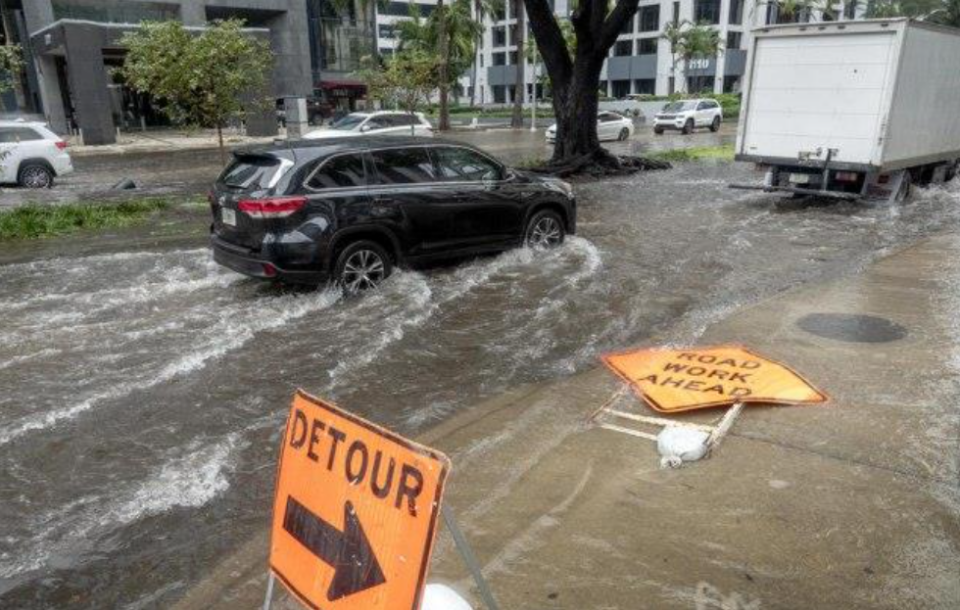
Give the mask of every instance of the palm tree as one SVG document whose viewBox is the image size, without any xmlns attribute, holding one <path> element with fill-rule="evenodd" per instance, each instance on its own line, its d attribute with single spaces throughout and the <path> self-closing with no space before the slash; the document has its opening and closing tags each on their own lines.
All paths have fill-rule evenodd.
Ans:
<svg viewBox="0 0 960 610">
<path fill-rule="evenodd" d="M 677 73 L 678 56 L 682 54 L 685 40 L 684 29 L 690 22 L 686 20 L 681 21 L 672 21 L 667 24 L 660 37 L 666 41 L 670 45 L 671 61 L 671 76 L 672 78 L 670 94 L 674 93 L 678 82 Z"/>
<path fill-rule="evenodd" d="M 423 51 L 432 53 L 436 49 L 441 49 L 440 57 L 445 57 L 446 61 L 439 61 L 438 88 L 440 92 L 440 112 L 439 125 L 449 126 L 449 111 L 444 106 L 444 94 L 456 83 L 456 79 L 470 67 L 474 56 L 476 40 L 482 32 L 482 24 L 471 15 L 471 0 L 453 0 L 452 2 L 436 9 L 426 21 L 419 18 L 419 10 L 411 4 L 410 19 L 397 23 L 399 38 L 399 49 Z"/>
</svg>

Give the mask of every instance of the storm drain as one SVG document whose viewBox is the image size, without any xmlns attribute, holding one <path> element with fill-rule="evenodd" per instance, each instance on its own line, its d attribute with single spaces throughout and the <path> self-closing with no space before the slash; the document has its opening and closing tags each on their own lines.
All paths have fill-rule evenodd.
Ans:
<svg viewBox="0 0 960 610">
<path fill-rule="evenodd" d="M 805 316 L 797 321 L 797 326 L 807 332 L 817 336 L 847 342 L 870 343 L 880 343 L 896 341 L 908 336 L 906 328 L 885 318 L 876 316 L 832 313 L 816 313 Z"/>
</svg>

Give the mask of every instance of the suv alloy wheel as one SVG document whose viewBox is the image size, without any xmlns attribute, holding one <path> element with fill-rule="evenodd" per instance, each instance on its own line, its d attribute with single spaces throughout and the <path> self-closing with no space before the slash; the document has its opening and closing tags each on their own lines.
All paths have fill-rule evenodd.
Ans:
<svg viewBox="0 0 960 610">
<path fill-rule="evenodd" d="M 45 166 L 38 163 L 32 163 L 21 168 L 19 174 L 19 181 L 20 185 L 26 188 L 49 188 L 53 182 L 53 173 Z"/>
<path fill-rule="evenodd" d="M 535 214 L 529 221 L 525 235 L 525 246 L 536 249 L 549 249 L 557 247 L 563 243 L 565 238 L 565 230 L 562 220 L 558 214 L 550 210 L 543 210 Z"/>
<path fill-rule="evenodd" d="M 342 250 L 337 258 L 334 276 L 346 294 L 354 294 L 378 287 L 392 272 L 392 262 L 387 252 L 378 244 L 372 241 L 364 240 L 352 243 Z"/>
</svg>

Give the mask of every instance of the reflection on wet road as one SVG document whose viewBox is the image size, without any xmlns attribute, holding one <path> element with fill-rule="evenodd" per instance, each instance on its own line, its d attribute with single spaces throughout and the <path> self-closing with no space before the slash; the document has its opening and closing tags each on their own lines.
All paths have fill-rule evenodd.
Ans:
<svg viewBox="0 0 960 610">
<path fill-rule="evenodd" d="M 147 607 L 174 599 L 213 561 L 267 522 L 277 441 L 292 392 L 298 385 L 405 433 L 415 433 L 482 399 L 520 384 L 564 375 L 594 365 L 599 352 L 640 343 L 654 335 L 678 342 L 693 342 L 708 323 L 739 307 L 801 283 L 843 276 L 886 252 L 930 233 L 958 226 L 960 186 L 929 190 L 903 206 L 803 202 L 726 190 L 726 182 L 757 179 L 746 166 L 684 165 L 675 170 L 579 185 L 580 234 L 554 253 L 518 250 L 441 269 L 400 272 L 377 294 L 345 300 L 337 292 L 280 290 L 218 269 L 202 247 L 119 252 L 0 265 L 0 480 L 0 594 L 3 607 Z"/>
</svg>

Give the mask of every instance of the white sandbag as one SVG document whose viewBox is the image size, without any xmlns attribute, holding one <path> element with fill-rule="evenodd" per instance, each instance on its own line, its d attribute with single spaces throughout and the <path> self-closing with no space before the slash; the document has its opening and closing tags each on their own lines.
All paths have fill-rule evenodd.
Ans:
<svg viewBox="0 0 960 610">
<path fill-rule="evenodd" d="M 421 610 L 472 610 L 470 604 L 466 601 L 455 591 L 449 587 L 441 584 L 427 584 L 421 606 Z"/>
<path fill-rule="evenodd" d="M 667 426 L 657 435 L 657 442 L 658 450 L 661 456 L 661 467 L 677 468 L 684 462 L 696 461 L 704 457 L 707 452 L 707 442 L 710 434 L 700 430 L 677 426 Z"/>
</svg>

